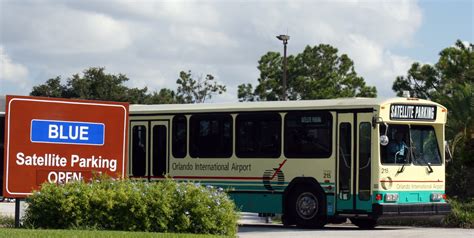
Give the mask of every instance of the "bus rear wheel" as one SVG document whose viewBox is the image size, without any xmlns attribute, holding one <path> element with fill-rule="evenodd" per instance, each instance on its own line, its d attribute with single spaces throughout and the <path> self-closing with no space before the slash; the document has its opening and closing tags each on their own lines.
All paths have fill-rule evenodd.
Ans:
<svg viewBox="0 0 474 238">
<path fill-rule="evenodd" d="M 377 221 L 376 219 L 368 218 L 350 218 L 350 221 L 355 225 L 362 229 L 374 229 L 377 225 Z"/>
<path fill-rule="evenodd" d="M 304 228 L 322 228 L 326 223 L 326 218 L 324 210 L 325 202 L 322 194 L 315 189 L 304 187 L 296 189 L 290 198 L 289 205 L 291 215 L 294 219 L 297 226 Z"/>
</svg>

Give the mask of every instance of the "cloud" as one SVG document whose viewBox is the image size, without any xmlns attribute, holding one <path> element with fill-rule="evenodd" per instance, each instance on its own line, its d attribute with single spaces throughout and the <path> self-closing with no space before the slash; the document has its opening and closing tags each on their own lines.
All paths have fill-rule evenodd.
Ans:
<svg viewBox="0 0 474 238">
<path fill-rule="evenodd" d="M 5 52 L 4 47 L 0 44 L 0 95 L 11 94 L 25 94 L 25 92 L 30 85 L 29 83 L 30 81 L 28 77 L 29 75 L 29 71 L 27 67 L 20 63 L 16 62 Z"/>
<path fill-rule="evenodd" d="M 1 69 L 0 74 L 0 81 L 6 81 L 15 82 L 20 84 L 24 84 L 26 82 L 28 75 L 28 70 L 24 65 L 17 63 L 13 62 L 12 60 L 6 53 L 3 46 L 0 46 L 0 65 Z"/>
<path fill-rule="evenodd" d="M 80 11 L 60 5 L 50 4 L 46 4 L 46 2 L 31 2 L 25 5 L 19 4 L 8 4 L 7 1 L 5 8 L 9 10 L 2 10 L 2 19 L 0 23 L 2 34 L 2 40 L 6 45 L 42 54 L 78 54 L 101 53 L 123 49 L 131 43 L 131 39 L 126 25 L 104 14 L 93 11 Z"/>
<path fill-rule="evenodd" d="M 383 48 L 377 43 L 361 35 L 350 34 L 347 40 L 347 44 L 341 49 L 345 49 L 348 52 L 350 52 L 351 58 L 357 63 L 357 67 L 364 70 L 370 71 L 378 68 L 383 66 L 383 59 L 384 57 L 383 52 Z"/>
<path fill-rule="evenodd" d="M 145 0 L 131 1 L 127 0 L 109 1 L 58 1 L 44 0 L 39 2 L 19 3 L 15 1 L 3 1 L 0 13 L 1 42 L 10 55 L 41 77 L 31 78 L 37 84 L 42 83 L 48 78 L 60 75 L 66 78 L 91 66 L 105 66 L 109 72 L 124 73 L 131 79 L 129 85 L 138 87 L 147 86 L 152 90 L 158 90 L 162 87 L 175 88 L 179 71 L 191 69 L 196 74 L 212 74 L 229 88 L 227 94 L 218 96 L 216 100 L 232 100 L 236 98 L 237 85 L 244 83 L 256 83 L 258 77 L 257 62 L 262 55 L 269 51 L 282 51 L 282 44 L 274 36 L 287 32 L 291 37 L 288 47 L 289 54 L 299 54 L 306 45 L 331 44 L 354 60 L 357 72 L 366 79 L 369 85 L 376 85 L 382 96 L 394 95 L 389 87 L 397 74 L 404 73 L 412 59 L 393 53 L 393 47 L 411 47 L 414 36 L 423 21 L 422 12 L 415 1 L 266 1 L 262 2 L 238 1 L 149 1 Z"/>
<path fill-rule="evenodd" d="M 378 43 L 361 35 L 354 35 L 350 34 L 347 40 L 348 43 L 341 47 L 341 51 L 350 55 L 350 57 L 354 62 L 355 67 L 358 74 L 364 77 L 367 84 L 371 86 L 376 86 L 378 90 L 378 95 L 384 97 L 394 96 L 395 94 L 391 89 L 393 82 L 397 76 L 404 75 L 406 74 L 411 65 L 416 60 L 409 57 L 397 55 L 392 52 Z"/>
</svg>

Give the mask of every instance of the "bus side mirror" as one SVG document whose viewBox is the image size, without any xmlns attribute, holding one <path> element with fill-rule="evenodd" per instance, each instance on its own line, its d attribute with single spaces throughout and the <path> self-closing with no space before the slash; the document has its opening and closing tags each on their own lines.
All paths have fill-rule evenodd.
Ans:
<svg viewBox="0 0 474 238">
<path fill-rule="evenodd" d="M 383 124 L 385 127 L 385 133 L 382 135 L 380 135 L 380 143 L 383 147 L 384 146 L 388 145 L 389 141 L 389 139 L 387 135 L 388 131 L 388 124 L 386 122 L 385 123 L 381 117 L 375 117 L 375 115 L 372 119 L 372 125 L 374 129 L 375 129 L 378 124 Z"/>
<path fill-rule="evenodd" d="M 445 153 L 445 160 L 447 163 L 452 161 L 453 157 L 452 156 L 452 152 L 451 154 L 450 147 L 448 141 L 444 141 Z"/>
<path fill-rule="evenodd" d="M 387 135 L 381 135 L 380 138 L 380 143 L 383 147 L 384 146 L 388 145 L 389 141 L 389 139 Z"/>
</svg>

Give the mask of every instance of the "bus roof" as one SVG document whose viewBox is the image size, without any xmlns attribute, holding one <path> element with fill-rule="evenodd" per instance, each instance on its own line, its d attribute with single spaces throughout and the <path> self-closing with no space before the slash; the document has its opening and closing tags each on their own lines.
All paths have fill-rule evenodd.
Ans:
<svg viewBox="0 0 474 238">
<path fill-rule="evenodd" d="M 249 111 L 274 110 L 293 110 L 316 109 L 345 109 L 368 108 L 377 108 L 382 105 L 393 103 L 420 104 L 428 104 L 444 107 L 437 103 L 430 101 L 421 99 L 396 97 L 397 98 L 346 98 L 319 100 L 278 101 L 245 102 L 229 103 L 211 103 L 189 104 L 170 104 L 148 105 L 134 104 L 130 105 L 130 113 L 135 114 L 173 113 L 210 111 L 215 112 Z"/>
</svg>

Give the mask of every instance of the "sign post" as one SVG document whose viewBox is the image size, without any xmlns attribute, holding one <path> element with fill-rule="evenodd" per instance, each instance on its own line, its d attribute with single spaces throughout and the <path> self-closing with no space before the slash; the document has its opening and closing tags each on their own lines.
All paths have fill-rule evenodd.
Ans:
<svg viewBox="0 0 474 238">
<path fill-rule="evenodd" d="M 19 228 L 20 226 L 20 200 L 21 199 L 17 198 L 15 200 L 15 228 Z"/>
<path fill-rule="evenodd" d="M 107 102 L 15 96 L 7 96 L 5 126 L 5 143 L 3 191 L 5 197 L 24 198 L 40 188 L 41 184 L 45 182 L 56 183 L 65 183 L 76 180 L 82 180 L 87 181 L 92 178 L 93 173 L 102 173 L 114 177 L 122 178 L 126 175 L 128 126 L 128 104 Z"/>
</svg>

